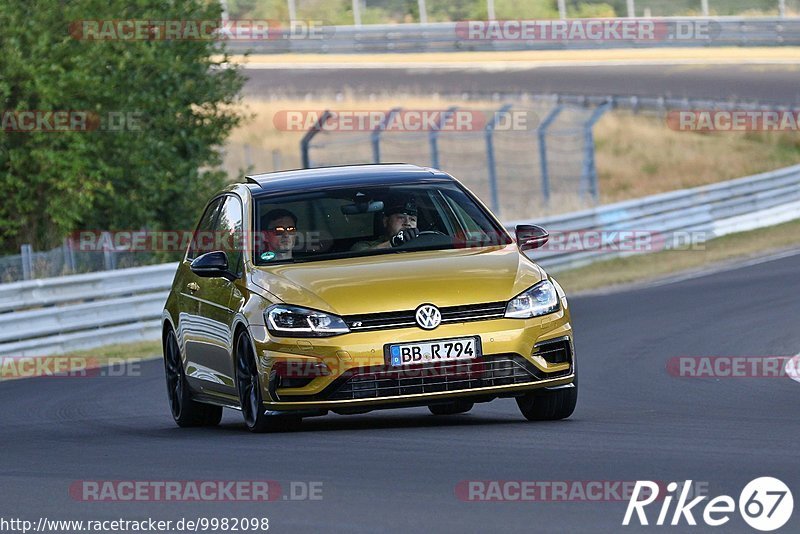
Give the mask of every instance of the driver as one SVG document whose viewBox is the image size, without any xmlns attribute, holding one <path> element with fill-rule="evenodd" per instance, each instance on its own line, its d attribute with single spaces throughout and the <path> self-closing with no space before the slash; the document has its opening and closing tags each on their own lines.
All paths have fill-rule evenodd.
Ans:
<svg viewBox="0 0 800 534">
<path fill-rule="evenodd" d="M 384 249 L 399 246 L 419 236 L 419 231 L 417 227 L 417 207 L 414 197 L 407 197 L 392 200 L 384 211 L 383 223 L 384 233 L 380 238 L 372 241 L 361 241 L 352 246 L 352 250 L 357 251 L 371 249 Z"/>
</svg>

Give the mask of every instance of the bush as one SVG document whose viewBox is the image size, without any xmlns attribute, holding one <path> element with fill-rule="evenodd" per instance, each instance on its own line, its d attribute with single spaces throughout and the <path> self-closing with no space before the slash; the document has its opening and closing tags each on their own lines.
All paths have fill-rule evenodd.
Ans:
<svg viewBox="0 0 800 534">
<path fill-rule="evenodd" d="M 17 252 L 21 243 L 32 243 L 37 250 L 58 245 L 65 234 L 78 229 L 178 229 L 194 227 L 200 209 L 210 194 L 225 182 L 225 174 L 219 170 L 221 147 L 229 132 L 242 118 L 233 108 L 245 79 L 237 70 L 219 67 L 227 57 L 211 58 L 222 50 L 217 42 L 206 40 L 85 40 L 74 37 L 82 26 L 74 21 L 115 19 L 168 20 L 219 20 L 219 6 L 204 0 L 165 2 L 158 0 L 33 0 L 26 2 L 0 2 L 0 25 L 4 33 L 0 43 L 0 97 L 5 111 L 46 110 L 83 110 L 105 118 L 116 112 L 129 119 L 123 131 L 76 131 L 53 133 L 0 132 L 0 181 L 4 197 L 0 207 L 0 249 Z"/>
</svg>

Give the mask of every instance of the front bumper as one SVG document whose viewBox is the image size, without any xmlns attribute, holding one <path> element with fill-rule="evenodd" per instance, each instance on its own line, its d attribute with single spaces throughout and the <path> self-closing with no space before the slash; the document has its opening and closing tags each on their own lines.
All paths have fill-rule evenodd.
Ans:
<svg viewBox="0 0 800 534">
<path fill-rule="evenodd" d="M 561 310 L 547 316 L 528 319 L 496 319 L 443 325 L 430 332 L 415 327 L 351 333 L 329 338 L 298 339 L 271 337 L 263 326 L 250 326 L 256 346 L 265 409 L 275 411 L 316 410 L 357 410 L 430 404 L 460 398 L 490 399 L 495 397 L 519 395 L 533 389 L 562 386 L 574 380 L 574 352 L 568 311 L 562 306 Z M 435 365 L 421 365 L 399 368 L 391 367 L 385 359 L 384 348 L 387 344 L 416 342 L 470 336 L 479 336 L 483 354 L 479 359 Z M 308 370 L 321 361 L 331 373 L 313 378 L 301 387 L 281 387 L 275 372 L 277 362 Z M 556 346 L 564 346 L 566 353 L 553 357 Z"/>
</svg>

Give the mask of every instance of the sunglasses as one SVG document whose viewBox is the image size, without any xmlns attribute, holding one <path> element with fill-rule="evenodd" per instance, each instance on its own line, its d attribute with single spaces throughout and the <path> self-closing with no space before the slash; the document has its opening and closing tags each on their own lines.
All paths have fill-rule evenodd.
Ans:
<svg viewBox="0 0 800 534">
<path fill-rule="evenodd" d="M 282 226 L 278 226 L 267 230 L 277 235 L 290 234 L 292 235 L 297 233 L 297 228 L 293 226 L 284 227 Z"/>
</svg>

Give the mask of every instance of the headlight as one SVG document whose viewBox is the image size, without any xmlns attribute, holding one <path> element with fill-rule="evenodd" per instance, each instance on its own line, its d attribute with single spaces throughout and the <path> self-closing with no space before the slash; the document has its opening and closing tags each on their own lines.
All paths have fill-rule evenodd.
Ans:
<svg viewBox="0 0 800 534">
<path fill-rule="evenodd" d="M 265 312 L 265 318 L 268 330 L 273 335 L 284 337 L 326 337 L 346 333 L 350 331 L 344 320 L 337 316 L 315 310 L 290 305 L 276 304 L 268 308 Z"/>
<path fill-rule="evenodd" d="M 512 299 L 507 305 L 505 313 L 505 318 L 528 318 L 540 316 L 555 312 L 559 309 L 558 295 L 553 283 L 548 280 L 544 280 Z"/>
</svg>

